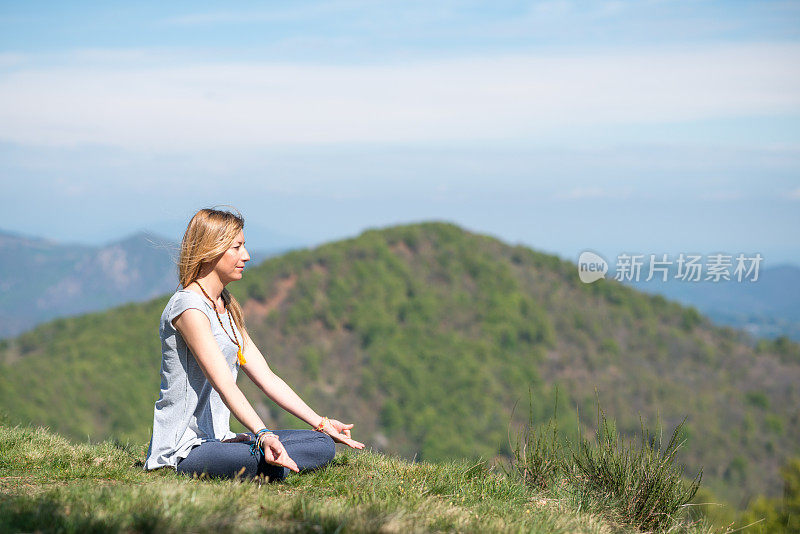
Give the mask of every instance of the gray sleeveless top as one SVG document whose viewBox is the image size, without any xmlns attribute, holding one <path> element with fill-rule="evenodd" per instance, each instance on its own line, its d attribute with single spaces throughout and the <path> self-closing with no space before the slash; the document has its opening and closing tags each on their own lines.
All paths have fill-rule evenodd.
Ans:
<svg viewBox="0 0 800 534">
<path fill-rule="evenodd" d="M 210 302 L 196 293 L 183 289 L 176 292 L 168 302 L 161 316 L 160 325 L 160 334 L 162 349 L 160 397 L 155 404 L 153 429 L 144 470 L 150 470 L 168 466 L 177 469 L 178 462 L 189 454 L 192 448 L 206 441 L 229 439 L 236 436 L 229 428 L 230 412 L 209 382 L 180 334 L 171 322 L 187 309 L 194 308 L 204 312 L 209 319 L 210 327 L 235 380 L 238 373 L 237 347 L 229 338 L 226 332 L 231 335 L 228 314 L 219 314 L 226 329 L 223 330 Z M 241 333 L 235 328 L 237 339 L 242 343 Z"/>
</svg>

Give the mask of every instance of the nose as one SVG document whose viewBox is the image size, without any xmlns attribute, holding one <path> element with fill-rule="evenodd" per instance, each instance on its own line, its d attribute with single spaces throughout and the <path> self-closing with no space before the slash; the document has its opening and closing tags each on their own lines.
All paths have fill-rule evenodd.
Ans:
<svg viewBox="0 0 800 534">
<path fill-rule="evenodd" d="M 242 261 L 246 262 L 250 260 L 251 259 L 249 253 L 246 248 L 246 247 L 243 246 L 244 256 L 242 257 Z"/>
</svg>

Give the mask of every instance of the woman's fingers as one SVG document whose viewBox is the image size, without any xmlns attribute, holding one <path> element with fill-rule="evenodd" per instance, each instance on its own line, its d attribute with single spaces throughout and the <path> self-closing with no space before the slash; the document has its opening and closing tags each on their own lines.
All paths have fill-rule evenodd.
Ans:
<svg viewBox="0 0 800 534">
<path fill-rule="evenodd" d="M 286 467 L 295 472 L 299 472 L 299 469 L 295 461 L 290 458 L 288 454 L 284 449 L 280 455 L 276 458 L 275 463 L 282 466 Z"/>
<path fill-rule="evenodd" d="M 330 426 L 334 429 L 334 433 L 325 431 L 337 442 L 345 444 L 353 448 L 360 449 L 364 448 L 364 444 L 352 439 L 351 434 L 351 430 L 355 424 L 346 424 L 336 420 L 330 420 Z"/>
<path fill-rule="evenodd" d="M 330 420 L 331 424 L 337 432 L 343 434 L 349 438 L 351 435 L 350 429 L 353 428 L 354 424 L 345 424 L 337 420 Z"/>
<path fill-rule="evenodd" d="M 354 448 L 358 449 L 362 449 L 366 446 L 362 443 L 348 438 L 348 439 L 345 443 L 351 447 Z"/>
<path fill-rule="evenodd" d="M 272 450 L 274 459 L 272 463 L 286 467 L 295 472 L 299 472 L 298 466 L 296 464 L 289 456 L 285 449 L 280 442 L 277 442 L 274 447 L 271 443 L 270 448 Z"/>
<path fill-rule="evenodd" d="M 365 445 L 359 442 L 352 439 L 348 436 L 342 433 L 338 433 L 331 436 L 334 440 L 347 445 L 353 448 L 359 449 L 363 449 Z"/>
<path fill-rule="evenodd" d="M 283 448 L 283 444 L 277 439 L 266 439 L 264 440 L 266 447 L 264 447 L 264 459 L 267 463 L 277 465 L 288 468 L 296 473 L 300 472 L 297 466 L 297 463 L 289 457 L 289 453 Z"/>
<path fill-rule="evenodd" d="M 269 463 L 285 467 L 295 472 L 299 472 L 299 469 L 295 461 L 290 457 L 281 443 L 277 440 L 270 440 L 269 444 L 264 450 L 264 459 Z"/>
</svg>

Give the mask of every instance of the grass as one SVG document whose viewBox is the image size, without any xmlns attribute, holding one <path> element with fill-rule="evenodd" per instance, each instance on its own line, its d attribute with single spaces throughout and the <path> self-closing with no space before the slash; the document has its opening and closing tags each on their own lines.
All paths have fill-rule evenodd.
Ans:
<svg viewBox="0 0 800 534">
<path fill-rule="evenodd" d="M 677 426 L 666 445 L 660 435 L 658 439 L 640 422 L 641 433 L 638 446 L 622 439 L 597 402 L 597 428 L 594 441 L 586 440 L 579 431 L 577 443 L 573 444 L 560 435 L 556 419 L 557 404 L 552 418 L 544 425 L 537 426 L 531 418 L 528 424 L 516 437 L 512 461 L 505 472 L 516 477 L 529 487 L 545 494 L 571 498 L 573 505 L 580 509 L 588 508 L 622 524 L 628 525 L 645 532 L 667 532 L 677 530 L 700 530 L 708 521 L 696 514 L 689 514 L 689 505 L 700 487 L 702 471 L 690 482 L 685 479 L 682 468 L 675 464 L 676 454 L 684 443 L 681 438 L 683 423 Z"/>
<path fill-rule="evenodd" d="M 699 489 L 702 471 L 688 484 L 684 482 L 683 469 L 674 465 L 675 456 L 682 443 L 680 438 L 683 423 L 677 426 L 665 448 L 661 439 L 657 440 L 642 425 L 639 446 L 624 441 L 602 411 L 598 410 L 598 427 L 595 444 L 582 438 L 576 450 L 569 451 L 573 468 L 569 475 L 583 480 L 586 491 L 602 496 L 609 507 L 619 513 L 625 522 L 636 526 L 642 531 L 664 531 L 673 528 Z"/>
<path fill-rule="evenodd" d="M 416 463 L 370 451 L 341 450 L 332 464 L 316 472 L 290 476 L 282 483 L 268 484 L 239 480 L 189 479 L 169 470 L 144 472 L 141 468 L 146 446 L 111 442 L 74 444 L 42 427 L 0 425 L 0 532 L 166 532 L 170 531 L 293 532 L 587 532 L 591 533 L 636 532 L 636 527 L 621 520 L 594 500 L 582 505 L 574 488 L 563 485 L 540 491 L 484 462 L 453 461 L 438 463 Z M 674 529 L 701 533 L 700 526 L 675 523 Z"/>
</svg>

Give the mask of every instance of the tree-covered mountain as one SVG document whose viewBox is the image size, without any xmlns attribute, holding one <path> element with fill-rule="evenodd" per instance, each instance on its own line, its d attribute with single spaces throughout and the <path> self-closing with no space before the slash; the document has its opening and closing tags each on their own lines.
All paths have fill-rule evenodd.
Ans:
<svg viewBox="0 0 800 534">
<path fill-rule="evenodd" d="M 799 452 L 800 348 L 792 342 L 755 344 L 744 332 L 714 326 L 694 309 L 606 280 L 583 285 L 573 263 L 444 223 L 433 222 L 370 230 L 354 238 L 274 257 L 247 271 L 243 280 L 229 286 L 243 302 L 249 331 L 274 369 L 320 412 L 355 423 L 354 436 L 374 447 L 428 460 L 509 454 L 508 427 L 515 402 L 514 423 L 526 420 L 529 390 L 535 419 L 542 421 L 552 412 L 555 387 L 560 393 L 558 417 L 564 429 L 573 428 L 576 409 L 587 428 L 595 423 L 595 397 L 622 432 L 633 436 L 643 416 L 651 428 L 659 419 L 666 433 L 687 417 L 687 443 L 681 456 L 692 476 L 703 465 L 705 482 L 718 494 L 738 500 L 757 493 L 776 494 L 780 488 L 779 465 Z M 158 322 L 167 297 L 46 324 L 0 345 L 0 407 L 14 420 L 44 424 L 72 438 L 148 440 L 159 383 L 160 348 Z M 239 383 L 268 425 L 286 426 L 298 423 L 254 389 L 242 372 Z"/>
</svg>

